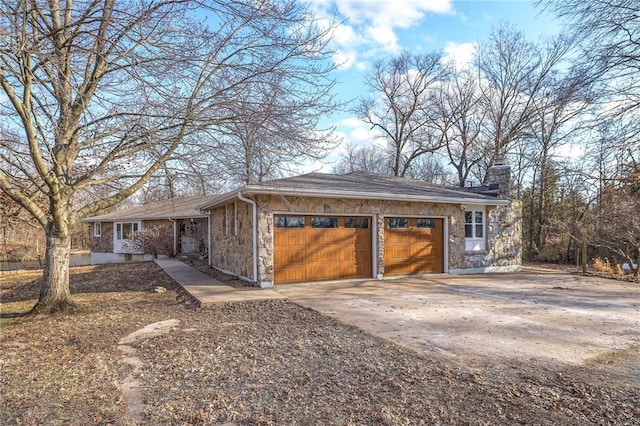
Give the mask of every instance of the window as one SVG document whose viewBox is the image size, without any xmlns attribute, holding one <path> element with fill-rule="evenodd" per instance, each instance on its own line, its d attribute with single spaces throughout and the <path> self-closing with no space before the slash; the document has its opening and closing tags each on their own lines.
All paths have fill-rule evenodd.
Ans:
<svg viewBox="0 0 640 426">
<path fill-rule="evenodd" d="M 338 228 L 338 219 L 334 217 L 311 217 L 311 228 Z"/>
<path fill-rule="evenodd" d="M 485 212 L 480 210 L 474 210 L 470 211 L 465 211 L 465 248 L 469 251 L 479 251 L 485 249 L 484 228 L 484 220 Z"/>
<path fill-rule="evenodd" d="M 233 234 L 235 237 L 238 233 L 238 214 L 237 203 L 234 203 L 233 206 Z"/>
<path fill-rule="evenodd" d="M 228 206 L 226 205 L 225 204 L 224 209 L 222 223 L 222 232 L 223 236 L 226 236 L 227 235 L 228 223 Z"/>
<path fill-rule="evenodd" d="M 417 223 L 416 224 L 417 228 L 423 228 L 432 229 L 437 227 L 437 222 L 433 219 L 417 219 Z"/>
<path fill-rule="evenodd" d="M 345 228 L 359 228 L 364 229 L 369 228 L 369 218 L 353 217 L 349 217 L 345 218 Z"/>
<path fill-rule="evenodd" d="M 304 217 L 294 216 L 276 216 L 274 219 L 274 224 L 276 228 L 305 228 L 305 221 Z"/>
<path fill-rule="evenodd" d="M 393 229 L 402 228 L 408 228 L 409 226 L 409 220 L 406 218 L 387 218 L 386 221 L 387 228 Z"/>
<path fill-rule="evenodd" d="M 95 224 L 94 222 L 94 237 L 101 237 L 101 232 L 102 234 L 101 228 L 101 224 L 100 222 L 96 222 Z"/>
<path fill-rule="evenodd" d="M 131 239 L 133 235 L 133 233 L 138 232 L 139 228 L 139 222 L 131 222 L 129 223 L 116 223 L 116 240 Z"/>
</svg>

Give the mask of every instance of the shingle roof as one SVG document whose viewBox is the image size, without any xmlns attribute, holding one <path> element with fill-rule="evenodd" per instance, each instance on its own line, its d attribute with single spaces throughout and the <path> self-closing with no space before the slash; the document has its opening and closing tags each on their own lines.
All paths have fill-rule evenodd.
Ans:
<svg viewBox="0 0 640 426">
<path fill-rule="evenodd" d="M 464 188 L 435 186 L 418 180 L 361 172 L 342 175 L 318 173 L 313 173 L 292 177 L 268 181 L 242 187 L 202 205 L 202 209 L 225 203 L 240 192 L 244 194 L 273 194 L 346 198 L 380 199 L 421 201 L 447 203 L 508 204 L 506 200 L 499 199 L 494 196 L 470 191 Z"/>
<path fill-rule="evenodd" d="M 199 210 L 199 206 L 216 198 L 218 196 L 190 196 L 160 201 L 127 208 L 113 212 L 83 219 L 83 222 L 88 222 L 126 220 L 145 220 L 156 219 L 179 218 L 191 218 L 206 217 L 206 215 Z"/>
</svg>

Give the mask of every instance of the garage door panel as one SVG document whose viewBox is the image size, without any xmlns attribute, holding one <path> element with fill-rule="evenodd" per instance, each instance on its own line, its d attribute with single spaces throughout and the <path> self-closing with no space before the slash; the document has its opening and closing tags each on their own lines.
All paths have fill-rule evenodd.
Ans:
<svg viewBox="0 0 640 426">
<path fill-rule="evenodd" d="M 305 271 L 303 270 L 305 269 L 303 264 L 280 264 L 278 268 L 275 271 L 274 278 L 276 282 L 292 282 L 299 281 L 299 277 L 304 276 Z"/>
<path fill-rule="evenodd" d="M 385 221 L 384 250 L 385 267 L 384 271 L 385 275 L 426 273 L 433 272 L 443 272 L 444 268 L 443 231 L 443 219 L 437 219 L 409 218 L 407 228 L 397 228 L 389 227 L 389 224 L 394 225 L 400 222 L 396 220 Z M 428 224 L 435 227 L 423 228 L 418 228 L 418 224 Z"/>
<path fill-rule="evenodd" d="M 304 252 L 300 250 L 283 250 L 281 251 L 276 251 L 274 254 L 274 262 L 281 264 L 291 264 L 304 263 Z"/>
<path fill-rule="evenodd" d="M 371 277 L 371 228 L 345 228 L 345 219 L 339 217 L 337 221 L 331 220 L 331 216 L 324 217 L 314 216 L 305 220 L 305 227 L 292 229 L 276 227 L 274 231 L 274 279 L 277 284 L 292 282 L 313 281 L 361 277 L 366 278 Z M 338 227 L 318 228 L 311 227 L 315 224 L 329 223 L 337 223 Z"/>
</svg>

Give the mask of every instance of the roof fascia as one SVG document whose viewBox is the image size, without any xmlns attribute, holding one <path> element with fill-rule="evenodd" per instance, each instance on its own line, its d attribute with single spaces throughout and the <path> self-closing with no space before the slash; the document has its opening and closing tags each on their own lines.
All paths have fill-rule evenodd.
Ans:
<svg viewBox="0 0 640 426">
<path fill-rule="evenodd" d="M 80 221 L 85 223 L 94 222 L 108 222 L 131 221 L 138 221 L 161 220 L 181 219 L 200 218 L 207 218 L 207 214 L 202 213 L 191 215 L 165 216 L 149 217 L 151 216 L 134 217 L 126 217 L 106 218 L 102 218 L 98 216 L 94 217 L 85 218 Z"/>
<path fill-rule="evenodd" d="M 470 197 L 444 197 L 416 195 L 406 195 L 383 193 L 377 193 L 350 191 L 336 191 L 281 188 L 276 188 L 254 187 L 248 186 L 240 191 L 244 194 L 301 196 L 327 198 L 341 198 L 375 200 L 427 202 L 435 203 L 454 204 L 487 205 L 505 206 L 510 204 L 510 200 L 494 198 L 481 199 Z M 237 197 L 238 191 L 228 194 L 208 205 L 201 207 L 201 210 L 209 210 L 215 207 L 226 204 Z"/>
</svg>

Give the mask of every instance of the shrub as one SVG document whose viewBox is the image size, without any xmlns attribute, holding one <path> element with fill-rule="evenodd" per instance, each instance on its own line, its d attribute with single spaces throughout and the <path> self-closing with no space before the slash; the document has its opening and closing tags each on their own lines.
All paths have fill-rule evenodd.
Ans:
<svg viewBox="0 0 640 426">
<path fill-rule="evenodd" d="M 610 263 L 608 258 L 603 258 L 597 257 L 593 259 L 592 268 L 597 272 L 608 273 L 612 273 L 613 269 Z"/>
<path fill-rule="evenodd" d="M 621 265 L 619 263 L 615 265 L 614 273 L 617 275 L 625 275 L 625 273 Z"/>
<path fill-rule="evenodd" d="M 561 257 L 559 250 L 556 246 L 545 246 L 540 249 L 536 255 L 537 260 L 544 262 L 552 263 L 557 262 Z"/>
</svg>

